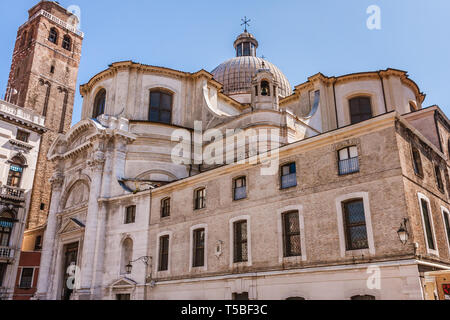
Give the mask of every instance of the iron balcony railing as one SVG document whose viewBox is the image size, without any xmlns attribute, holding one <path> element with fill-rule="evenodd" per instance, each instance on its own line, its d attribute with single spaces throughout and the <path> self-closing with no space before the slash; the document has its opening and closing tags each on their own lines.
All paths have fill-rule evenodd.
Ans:
<svg viewBox="0 0 450 320">
<path fill-rule="evenodd" d="M 234 200 L 241 200 L 247 198 L 246 187 L 239 187 L 234 189 Z"/>
<path fill-rule="evenodd" d="M 281 188 L 284 189 L 297 186 L 297 180 L 296 173 L 293 173 L 288 175 L 282 176 L 281 181 Z"/>
<path fill-rule="evenodd" d="M 357 157 L 339 161 L 339 175 L 345 175 L 353 173 L 359 172 L 359 158 Z"/>
<path fill-rule="evenodd" d="M 4 185 L 5 186 L 0 186 L 0 197 L 5 198 L 10 200 L 21 201 L 21 202 L 25 201 L 25 190 L 23 189 L 18 188 Z"/>
<path fill-rule="evenodd" d="M 14 257 L 14 249 L 10 247 L 0 247 L 0 259 L 13 259 Z"/>
</svg>

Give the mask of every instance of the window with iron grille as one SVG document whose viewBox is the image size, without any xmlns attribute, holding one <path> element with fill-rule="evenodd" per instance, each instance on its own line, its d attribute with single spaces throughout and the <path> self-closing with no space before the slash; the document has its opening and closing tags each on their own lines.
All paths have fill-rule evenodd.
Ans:
<svg viewBox="0 0 450 320">
<path fill-rule="evenodd" d="M 23 289 L 28 289 L 32 287 L 32 283 L 34 270 L 33 268 L 23 268 L 22 270 L 20 282 L 19 287 Z"/>
<path fill-rule="evenodd" d="M 300 235 L 299 214 L 296 210 L 295 212 L 290 212 L 283 214 L 283 221 L 284 255 L 286 257 L 301 256 L 301 240 Z"/>
<path fill-rule="evenodd" d="M 435 169 L 436 181 L 438 189 L 442 192 L 444 192 L 444 187 L 442 179 L 440 167 L 437 165 L 436 164 Z"/>
<path fill-rule="evenodd" d="M 169 217 L 170 215 L 170 198 L 166 198 L 162 200 L 161 201 L 161 216 L 162 218 Z"/>
<path fill-rule="evenodd" d="M 6 263 L 0 263 L 0 287 L 4 286 L 3 285 L 3 280 L 6 273 L 7 265 Z"/>
<path fill-rule="evenodd" d="M 350 110 L 351 124 L 356 124 L 361 122 L 372 118 L 372 116 L 371 99 L 368 97 L 358 97 L 351 99 L 349 102 L 350 106 Z"/>
<path fill-rule="evenodd" d="M 160 239 L 159 266 L 158 270 L 161 271 L 167 271 L 168 269 L 169 255 L 169 235 L 165 236 L 160 237 Z"/>
<path fill-rule="evenodd" d="M 291 163 L 281 167 L 281 189 L 286 189 L 288 188 L 297 186 L 296 168 L 296 164 L 295 163 Z"/>
<path fill-rule="evenodd" d="M 448 244 L 450 248 L 450 213 L 445 211 L 444 212 L 444 221 L 445 229 L 447 236 Z"/>
<path fill-rule="evenodd" d="M 194 196 L 194 209 L 197 210 L 202 209 L 206 207 L 206 188 L 196 189 Z"/>
<path fill-rule="evenodd" d="M 359 167 L 359 163 L 358 150 L 356 146 L 351 146 L 353 147 L 347 147 L 343 149 L 342 149 L 338 152 L 339 158 L 339 175 L 345 175 L 353 173 L 359 172 L 360 168 Z"/>
<path fill-rule="evenodd" d="M 423 177 L 423 170 L 420 152 L 416 147 L 412 147 L 413 166 L 414 171 L 416 175 Z"/>
<path fill-rule="evenodd" d="M 63 39 L 63 41 L 62 45 L 63 49 L 70 51 L 71 51 L 72 40 L 71 39 L 68 35 L 65 35 Z"/>
<path fill-rule="evenodd" d="M 244 199 L 247 197 L 246 186 L 246 177 L 240 177 L 236 179 L 235 178 L 233 185 L 233 195 L 234 200 L 239 200 Z"/>
<path fill-rule="evenodd" d="M 126 208 L 125 223 L 126 224 L 136 223 L 135 222 L 136 210 L 136 206 L 130 206 Z"/>
<path fill-rule="evenodd" d="M 17 131 L 16 140 L 17 140 L 27 143 L 28 143 L 29 139 L 30 133 L 20 130 Z"/>
<path fill-rule="evenodd" d="M 57 44 L 58 34 L 57 30 L 55 28 L 51 28 L 50 33 L 49 31 L 49 36 L 48 40 L 53 43 L 56 44 Z"/>
<path fill-rule="evenodd" d="M 347 250 L 353 250 L 368 249 L 368 241 L 364 208 L 364 204 L 362 199 L 358 199 L 343 203 L 344 218 L 346 238 Z"/>
<path fill-rule="evenodd" d="M 193 242 L 194 246 L 193 251 L 193 267 L 202 267 L 206 264 L 204 264 L 205 252 L 205 229 L 198 229 L 193 232 Z"/>
<path fill-rule="evenodd" d="M 172 108 L 173 98 L 172 94 L 159 90 L 152 90 L 150 93 L 150 102 L 149 117 L 149 121 L 167 124 L 171 124 L 172 118 Z"/>
<path fill-rule="evenodd" d="M 234 224 L 234 263 L 247 262 L 248 260 L 248 252 L 247 229 L 247 220 L 236 222 Z"/>
<path fill-rule="evenodd" d="M 435 245 L 434 236 L 432 230 L 431 222 L 430 217 L 430 212 L 428 202 L 424 199 L 420 199 L 421 203 L 425 230 L 425 234 L 428 246 L 429 249 L 434 250 L 435 250 Z"/>
</svg>

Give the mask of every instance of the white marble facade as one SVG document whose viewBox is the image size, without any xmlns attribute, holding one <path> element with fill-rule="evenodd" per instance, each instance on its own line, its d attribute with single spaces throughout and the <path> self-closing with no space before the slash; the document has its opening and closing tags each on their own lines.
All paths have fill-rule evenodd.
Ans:
<svg viewBox="0 0 450 320">
<path fill-rule="evenodd" d="M 232 273 L 226 270 L 227 262 L 217 264 L 214 255 L 218 239 L 214 239 L 211 232 L 206 246 L 213 262 L 202 270 L 185 270 L 175 277 L 170 271 L 173 265 L 163 274 L 157 273 L 158 237 L 165 234 L 176 237 L 183 232 L 187 235 L 194 223 L 186 228 L 182 214 L 171 220 L 160 220 L 158 188 L 163 186 L 174 202 L 170 206 L 182 213 L 192 210 L 192 191 L 207 180 L 221 184 L 224 176 L 243 171 L 236 165 L 221 167 L 172 163 L 171 153 L 178 143 L 170 139 L 177 129 L 192 134 L 196 121 L 201 121 L 202 130 L 217 129 L 224 134 L 227 129 L 255 130 L 278 129 L 278 140 L 282 146 L 301 142 L 351 124 L 348 99 L 359 96 L 370 97 L 373 118 L 394 111 L 399 115 L 411 112 L 411 108 L 421 109 L 424 96 L 405 72 L 392 69 L 329 78 L 321 74 L 314 75 L 293 91 L 286 79 L 269 63 L 251 54 L 243 64 L 253 74 L 231 77 L 224 66 L 210 73 L 203 70 L 191 73 L 128 62 L 116 62 L 80 88 L 84 99 L 81 121 L 54 142 L 47 158 L 56 164 L 50 212 L 45 233 L 37 299 L 116 299 L 118 294 L 129 294 L 131 299 L 232 299 L 232 293 L 249 292 L 249 299 L 283 299 L 296 296 L 312 299 L 347 299 L 355 295 L 366 293 L 367 276 L 363 267 L 329 265 L 299 272 L 265 271 L 258 277 L 256 268 Z M 386 271 L 382 280 L 386 290 L 376 295 L 378 299 L 405 298 L 420 299 L 422 295 L 414 261 L 388 261 L 381 265 Z M 172 99 L 170 120 L 167 124 L 148 120 L 151 92 L 168 93 Z M 74 290 L 67 290 L 67 274 L 67 262 L 78 265 Z M 147 265 L 141 261 L 134 262 L 131 274 L 126 274 L 124 266 L 130 256 L 133 260 L 143 257 L 153 257 Z M 183 252 L 177 247 L 168 247 L 171 252 L 189 263 L 190 248 Z M 285 200 L 260 200 L 277 212 L 280 205 L 276 201 L 293 201 L 296 196 L 291 195 Z M 251 216 L 254 232 L 266 232 L 266 226 L 259 223 L 255 214 Z M 129 206 L 136 206 L 135 222 L 126 223 L 126 213 Z M 220 197 L 223 190 L 207 205 L 219 209 L 224 207 Z M 265 193 L 265 187 L 256 186 L 256 178 L 250 193 Z M 254 41 L 247 33 L 237 42 Z M 234 89 L 237 81 L 245 81 L 245 88 Z M 76 253 L 72 258 L 67 255 L 71 244 Z M 228 229 L 228 223 L 217 218 L 217 223 Z M 252 59 L 258 59 L 257 69 L 251 69 Z M 329 282 L 336 283 L 335 290 L 326 289 Z M 96 99 L 105 92 L 104 104 Z M 216 259 L 224 259 L 226 255 L 219 252 Z M 177 232 L 180 223 L 185 230 Z M 209 143 L 203 143 L 200 148 L 205 149 Z M 225 144 L 224 150 L 234 150 Z M 166 281 L 158 284 L 157 277 Z M 207 227 L 213 229 L 213 221 Z"/>
</svg>

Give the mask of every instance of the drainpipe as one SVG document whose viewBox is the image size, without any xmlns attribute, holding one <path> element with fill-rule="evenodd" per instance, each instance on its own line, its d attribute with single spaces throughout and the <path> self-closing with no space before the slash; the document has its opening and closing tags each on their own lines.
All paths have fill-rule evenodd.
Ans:
<svg viewBox="0 0 450 320">
<path fill-rule="evenodd" d="M 384 100 L 385 112 L 386 113 L 388 113 L 386 100 L 385 91 L 384 83 L 381 75 L 381 74 L 380 70 L 378 73 L 381 83 L 383 95 Z"/>
<path fill-rule="evenodd" d="M 336 79 L 334 79 L 333 83 L 333 87 L 334 103 L 336 119 L 336 129 L 340 129 L 339 128 L 338 114 L 337 107 L 336 96 L 336 92 L 335 87 Z"/>
</svg>

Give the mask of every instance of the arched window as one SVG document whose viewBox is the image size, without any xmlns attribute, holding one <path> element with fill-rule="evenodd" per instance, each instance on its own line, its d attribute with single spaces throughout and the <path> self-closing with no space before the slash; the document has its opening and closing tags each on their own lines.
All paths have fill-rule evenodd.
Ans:
<svg viewBox="0 0 450 320">
<path fill-rule="evenodd" d="M 33 39 L 34 32 L 34 28 L 32 28 L 28 36 L 28 44 L 30 45 L 32 43 Z"/>
<path fill-rule="evenodd" d="M 261 82 L 261 95 L 264 96 L 270 96 L 270 86 L 268 82 L 264 80 L 264 81 Z"/>
<path fill-rule="evenodd" d="M 172 109 L 173 95 L 167 92 L 160 90 L 152 90 L 150 93 L 149 121 L 163 123 L 167 124 L 171 124 L 172 118 Z"/>
<path fill-rule="evenodd" d="M 15 216 L 12 212 L 8 211 L 3 211 L 0 215 L 0 247 L 8 247 L 9 245 L 12 229 L 14 225 L 15 220 Z"/>
<path fill-rule="evenodd" d="M 24 168 L 24 160 L 19 157 L 14 157 L 11 162 L 8 176 L 7 185 L 11 187 L 18 188 L 20 188 L 21 181 Z"/>
<path fill-rule="evenodd" d="M 92 117 L 95 118 L 96 118 L 101 115 L 104 114 L 105 110 L 106 98 L 106 91 L 105 89 L 101 89 L 97 94 L 94 101 L 93 113 Z"/>
<path fill-rule="evenodd" d="M 357 97 L 355 98 L 354 98 L 349 101 L 350 107 L 350 112 L 351 124 L 355 124 L 372 118 L 372 112 L 371 101 L 370 97 Z"/>
<path fill-rule="evenodd" d="M 121 274 L 125 274 L 127 273 L 126 266 L 132 261 L 133 251 L 133 241 L 129 238 L 128 238 L 123 241 L 122 246 L 121 259 L 121 263 L 120 270 Z"/>
<path fill-rule="evenodd" d="M 450 159 L 450 138 L 448 141 L 448 153 Z"/>
<path fill-rule="evenodd" d="M 72 40 L 71 40 L 70 36 L 66 35 L 65 35 L 63 39 L 63 41 L 62 45 L 63 49 L 70 51 L 71 51 Z"/>
<path fill-rule="evenodd" d="M 26 42 L 28 32 L 27 34 L 27 31 L 24 31 L 22 35 L 21 44 L 21 46 L 24 46 Z"/>
<path fill-rule="evenodd" d="M 50 33 L 49 31 L 49 36 L 48 40 L 53 43 L 56 44 L 57 44 L 58 38 L 58 33 L 56 29 L 57 28 L 51 28 Z"/>
</svg>

